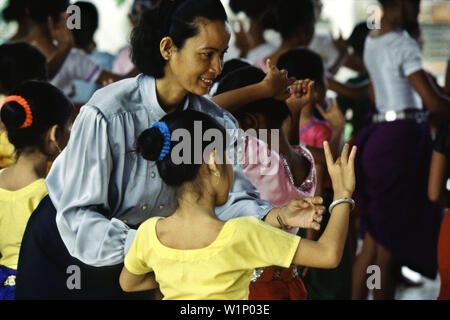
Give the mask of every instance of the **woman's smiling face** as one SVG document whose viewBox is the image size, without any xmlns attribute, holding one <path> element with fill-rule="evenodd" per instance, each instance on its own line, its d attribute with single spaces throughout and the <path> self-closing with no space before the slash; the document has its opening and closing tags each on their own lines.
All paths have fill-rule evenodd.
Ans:
<svg viewBox="0 0 450 320">
<path fill-rule="evenodd" d="M 171 81 L 172 85 L 177 85 L 189 92 L 199 95 L 203 95 L 208 93 L 215 79 L 222 71 L 224 54 L 228 48 L 228 44 L 230 37 L 230 33 L 225 23 L 221 21 L 213 21 L 203 18 L 199 18 L 196 23 L 198 24 L 198 35 L 187 39 L 182 49 L 177 48 L 173 46 L 172 51 L 165 69 L 165 73 L 166 77 L 171 77 Z"/>
</svg>

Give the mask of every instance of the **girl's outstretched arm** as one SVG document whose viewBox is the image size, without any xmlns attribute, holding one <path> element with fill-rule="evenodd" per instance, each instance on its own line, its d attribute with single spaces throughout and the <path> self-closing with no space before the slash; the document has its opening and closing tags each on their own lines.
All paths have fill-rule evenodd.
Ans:
<svg viewBox="0 0 450 320">
<path fill-rule="evenodd" d="M 318 241 L 312 241 L 305 239 L 301 240 L 292 263 L 299 265 L 320 268 L 336 268 L 340 263 L 347 236 L 350 210 L 350 204 L 345 202 L 335 206 L 331 213 L 330 219 L 324 232 Z M 355 187 L 354 161 L 356 154 L 356 147 L 353 147 L 349 156 L 349 145 L 346 144 L 340 157 L 334 163 L 328 143 L 324 144 L 327 166 L 333 184 L 334 196 L 334 200 L 351 197 Z"/>
<path fill-rule="evenodd" d="M 213 97 L 211 100 L 224 109 L 230 112 L 234 112 L 246 104 L 263 99 L 272 98 L 282 100 L 286 100 L 289 96 L 287 89 L 295 80 L 295 78 L 287 78 L 287 71 L 285 70 L 279 71 L 276 67 L 272 65 L 269 58 L 266 63 L 269 71 L 266 77 L 261 82 L 241 88 L 223 93 Z"/>
<path fill-rule="evenodd" d="M 152 272 L 147 274 L 141 275 L 136 275 L 127 270 L 128 269 L 124 266 L 121 273 L 119 280 L 120 285 L 123 291 L 128 292 L 132 292 L 145 291 L 152 290 L 158 288 L 158 284 L 155 279 L 155 274 Z"/>
<path fill-rule="evenodd" d="M 450 205 L 446 200 L 446 195 L 449 191 L 446 190 L 446 182 L 447 172 L 446 163 L 447 161 L 445 155 L 440 153 L 434 150 L 433 152 L 430 169 L 429 181 L 428 188 L 428 196 L 431 201 L 439 204 L 445 207 Z"/>
<path fill-rule="evenodd" d="M 434 84 L 428 76 L 422 69 L 408 76 L 409 81 L 417 93 L 419 94 L 423 101 L 423 104 L 428 108 L 431 113 L 436 113 L 446 117 L 450 117 L 450 97 L 444 95 L 440 91 Z"/>
</svg>

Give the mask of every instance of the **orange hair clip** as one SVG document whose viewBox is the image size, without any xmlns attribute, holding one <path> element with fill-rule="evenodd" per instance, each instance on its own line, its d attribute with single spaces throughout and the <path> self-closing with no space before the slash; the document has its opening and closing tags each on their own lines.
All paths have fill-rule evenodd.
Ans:
<svg viewBox="0 0 450 320">
<path fill-rule="evenodd" d="M 3 105 L 9 102 L 16 102 L 20 105 L 22 106 L 25 111 L 26 115 L 25 121 L 24 122 L 20 128 L 27 128 L 31 126 L 33 121 L 33 118 L 31 109 L 28 103 L 23 97 L 15 95 L 11 96 L 8 96 L 4 101 Z"/>
</svg>

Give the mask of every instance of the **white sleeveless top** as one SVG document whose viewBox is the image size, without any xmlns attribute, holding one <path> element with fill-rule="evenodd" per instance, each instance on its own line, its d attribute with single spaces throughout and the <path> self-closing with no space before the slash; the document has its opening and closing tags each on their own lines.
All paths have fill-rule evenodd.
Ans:
<svg viewBox="0 0 450 320">
<path fill-rule="evenodd" d="M 369 74 L 374 87 L 376 103 L 376 107 L 379 112 L 395 111 L 399 111 L 407 109 L 422 109 L 422 102 L 407 78 L 410 75 L 422 69 L 422 58 L 420 48 L 414 39 L 412 39 L 406 31 L 399 31 L 386 34 L 376 38 L 367 37 L 364 53 L 364 62 Z"/>
</svg>

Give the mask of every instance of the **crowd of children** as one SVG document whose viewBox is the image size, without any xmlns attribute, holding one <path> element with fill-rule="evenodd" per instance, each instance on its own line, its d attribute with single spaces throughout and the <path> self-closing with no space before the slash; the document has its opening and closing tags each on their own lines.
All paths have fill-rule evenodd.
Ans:
<svg viewBox="0 0 450 320">
<path fill-rule="evenodd" d="M 348 40 L 326 38 L 314 33 L 323 3 L 315 0 L 229 1 L 233 12 L 244 12 L 251 21 L 248 33 L 241 22 L 232 45 L 227 14 L 221 0 L 135 0 L 129 17 L 133 27 L 129 44 L 116 56 L 96 50 L 94 35 L 99 23 L 97 8 L 90 2 L 75 2 L 81 11 L 81 29 L 69 30 L 66 25 L 68 0 L 11 0 L 2 15 L 9 21 L 18 21 L 19 29 L 0 49 L 0 299 L 122 299 L 243 300 L 367 299 L 367 267 L 377 265 L 381 272 L 381 288 L 373 289 L 373 299 L 394 299 L 402 265 L 433 279 L 440 274 L 441 288 L 439 299 L 450 299 L 450 216 L 447 184 L 450 152 L 450 81 L 441 89 L 423 69 L 418 18 L 421 0 L 378 0 L 384 9 L 380 30 L 369 30 L 365 23 L 358 24 Z M 334 80 L 333 76 L 343 64 L 360 74 L 347 85 Z M 82 273 L 82 285 L 68 286 L 68 270 L 75 266 Z M 268 28 L 280 33 L 281 43 L 274 45 L 263 36 Z M 436 131 L 433 144 L 428 115 Z M 338 94 L 337 100 L 327 95 L 329 88 Z M 362 248 L 357 252 L 357 238 L 362 238 Z"/>
</svg>

